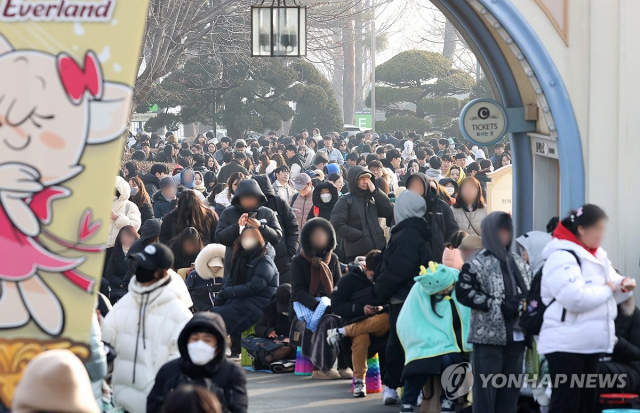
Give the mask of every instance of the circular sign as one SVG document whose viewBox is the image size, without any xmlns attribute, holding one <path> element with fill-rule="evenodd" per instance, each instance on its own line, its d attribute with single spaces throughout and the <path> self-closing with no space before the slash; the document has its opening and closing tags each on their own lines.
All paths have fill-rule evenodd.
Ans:
<svg viewBox="0 0 640 413">
<path fill-rule="evenodd" d="M 472 100 L 462 109 L 459 121 L 459 125 L 461 132 L 465 138 L 473 144 L 489 146 L 498 142 L 503 136 L 507 130 L 508 122 L 506 112 L 502 106 L 493 100 L 485 98 Z"/>
</svg>

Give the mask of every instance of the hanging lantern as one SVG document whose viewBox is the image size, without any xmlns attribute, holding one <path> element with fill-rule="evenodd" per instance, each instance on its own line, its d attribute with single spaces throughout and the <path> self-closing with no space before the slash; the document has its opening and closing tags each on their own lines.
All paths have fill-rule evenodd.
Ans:
<svg viewBox="0 0 640 413">
<path fill-rule="evenodd" d="M 265 56 L 286 57 L 298 57 L 306 55 L 306 7 L 299 6 L 295 0 L 289 0 L 294 2 L 288 6 L 286 0 L 273 0 L 270 6 L 265 6 L 263 0 L 261 4 L 252 7 L 252 56 L 257 57 Z"/>
</svg>

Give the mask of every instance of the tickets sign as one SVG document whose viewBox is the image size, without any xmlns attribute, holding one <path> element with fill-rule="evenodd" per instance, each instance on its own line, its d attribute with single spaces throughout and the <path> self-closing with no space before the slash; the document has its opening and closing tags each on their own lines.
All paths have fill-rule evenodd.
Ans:
<svg viewBox="0 0 640 413">
<path fill-rule="evenodd" d="M 0 0 L 0 174 L 0 402 L 8 407 L 15 387 L 27 362 L 40 352 L 52 348 L 68 348 L 82 358 L 89 357 L 88 342 L 92 315 L 100 282 L 114 190 L 114 181 L 123 147 L 122 135 L 127 126 L 149 0 Z"/>
<path fill-rule="evenodd" d="M 508 123 L 508 118 L 505 110 L 500 104 L 490 99 L 482 98 L 471 101 L 462 109 L 459 121 L 459 125 L 461 132 L 466 139 L 474 144 L 485 146 L 489 146 L 498 142 L 504 135 L 507 131 Z"/>
</svg>

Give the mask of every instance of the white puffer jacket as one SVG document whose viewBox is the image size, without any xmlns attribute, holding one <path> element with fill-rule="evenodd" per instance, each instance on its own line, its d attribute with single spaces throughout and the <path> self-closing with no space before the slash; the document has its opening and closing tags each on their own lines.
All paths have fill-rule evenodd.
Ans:
<svg viewBox="0 0 640 413">
<path fill-rule="evenodd" d="M 129 293 L 117 302 L 102 323 L 102 340 L 115 348 L 117 355 L 114 364 L 112 383 L 114 392 L 114 403 L 133 413 L 145 413 L 147 396 L 154 385 L 156 374 L 165 363 L 180 356 L 177 341 L 183 326 L 193 317 L 189 309 L 193 304 L 183 280 L 173 271 L 169 271 L 170 277 L 146 287 L 139 284 L 134 277 L 129 285 Z M 139 319 L 141 312 L 143 317 Z"/>
<path fill-rule="evenodd" d="M 129 200 L 131 189 L 127 181 L 118 176 L 116 178 L 115 187 L 121 195 L 113 201 L 112 209 L 118 216 L 117 220 L 111 219 L 107 241 L 107 248 L 113 247 L 116 239 L 121 228 L 128 225 L 133 226 L 137 232 L 141 225 L 141 215 L 137 206 Z"/>
<path fill-rule="evenodd" d="M 595 256 L 579 245 L 567 240 L 553 239 L 542 252 L 546 262 L 543 268 L 541 287 L 541 295 L 543 302 L 547 305 L 555 298 L 554 302 L 546 309 L 537 347 L 539 354 L 548 354 L 554 352 L 564 352 L 584 354 L 611 353 L 614 347 L 615 329 L 614 321 L 617 315 L 617 304 L 626 300 L 632 293 L 621 293 L 620 284 L 624 277 L 616 272 L 603 249 L 599 248 Z M 611 280 L 618 288 L 614 294 L 606 283 Z M 581 268 L 574 256 L 565 250 L 574 251 L 580 259 Z M 562 320 L 563 309 L 567 309 L 564 323 Z"/>
</svg>

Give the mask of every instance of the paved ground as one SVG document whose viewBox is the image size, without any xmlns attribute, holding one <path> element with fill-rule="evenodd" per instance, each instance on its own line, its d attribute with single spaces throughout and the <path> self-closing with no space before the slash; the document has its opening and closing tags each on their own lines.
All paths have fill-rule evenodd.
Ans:
<svg viewBox="0 0 640 413">
<path fill-rule="evenodd" d="M 385 407 L 382 403 L 382 393 L 370 394 L 366 398 L 356 399 L 351 396 L 351 382 L 347 380 L 323 381 L 313 380 L 309 377 L 302 377 L 291 374 L 280 374 L 256 373 L 247 371 L 249 398 L 249 412 L 253 413 L 272 412 L 336 413 L 390 413 L 399 411 L 399 405 Z"/>
</svg>

